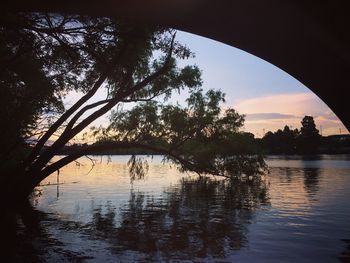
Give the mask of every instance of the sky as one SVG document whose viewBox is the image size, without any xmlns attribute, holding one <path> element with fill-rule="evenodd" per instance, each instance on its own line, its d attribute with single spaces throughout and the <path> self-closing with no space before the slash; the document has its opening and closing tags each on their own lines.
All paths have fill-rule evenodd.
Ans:
<svg viewBox="0 0 350 263">
<path fill-rule="evenodd" d="M 186 45 L 195 53 L 195 57 L 185 61 L 183 65 L 190 64 L 197 64 L 202 71 L 203 90 L 214 89 L 221 89 L 226 95 L 226 102 L 222 108 L 232 107 L 242 114 L 246 115 L 243 131 L 251 132 L 257 137 L 261 137 L 268 131 L 275 131 L 287 125 L 294 129 L 300 128 L 302 119 L 306 114 L 314 117 L 317 127 L 324 136 L 335 134 L 343 134 L 348 133 L 347 129 L 325 103 L 321 100 L 310 90 L 300 82 L 279 68 L 259 58 L 241 50 L 213 40 L 195 35 L 179 31 L 176 39 L 181 43 Z M 71 93 L 64 99 L 67 105 L 71 104 L 77 99 L 77 94 Z M 107 123 L 107 115 L 96 121 L 94 125 L 103 125 Z M 173 97 L 173 102 L 182 102 L 185 95 Z M 104 92 L 99 92 L 93 100 L 97 100 L 105 97 Z"/>
<path fill-rule="evenodd" d="M 183 32 L 178 32 L 177 39 L 182 43 L 186 44 L 196 55 L 191 62 L 196 64 L 202 69 L 203 87 L 205 90 L 210 88 L 219 89 L 226 93 L 226 105 L 223 107 L 232 107 L 237 110 L 240 114 L 245 114 L 246 118 L 244 130 L 248 132 L 254 133 L 256 137 L 262 137 L 265 132 L 280 129 L 287 125 L 293 128 L 300 128 L 302 118 L 306 115 L 310 115 L 314 117 L 317 127 L 323 135 L 342 134 L 349 133 L 335 114 L 331 111 L 327 105 L 310 90 L 300 82 L 290 75 L 282 70 L 266 61 L 234 47 L 206 38 Z"/>
</svg>

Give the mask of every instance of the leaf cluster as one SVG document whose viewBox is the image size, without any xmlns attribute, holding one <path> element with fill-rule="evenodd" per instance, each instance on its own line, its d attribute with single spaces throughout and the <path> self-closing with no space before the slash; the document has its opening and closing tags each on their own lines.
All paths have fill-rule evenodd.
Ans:
<svg viewBox="0 0 350 263">
<path fill-rule="evenodd" d="M 194 171 L 200 174 L 210 174 L 228 177 L 236 177 L 243 174 L 250 175 L 258 175 L 266 170 L 265 162 L 254 145 L 254 136 L 240 131 L 244 122 L 244 116 L 237 113 L 234 109 L 230 108 L 223 110 L 221 104 L 224 100 L 224 94 L 220 91 L 209 90 L 205 95 L 200 88 L 191 92 L 185 107 L 179 105 L 165 104 L 154 101 L 140 103 L 130 110 L 125 111 L 121 109 L 114 111 L 111 117 L 111 125 L 106 129 L 96 130 L 95 134 L 100 142 L 116 141 L 120 142 L 141 143 L 155 146 L 164 150 L 166 160 L 176 164 L 181 171 Z"/>
</svg>

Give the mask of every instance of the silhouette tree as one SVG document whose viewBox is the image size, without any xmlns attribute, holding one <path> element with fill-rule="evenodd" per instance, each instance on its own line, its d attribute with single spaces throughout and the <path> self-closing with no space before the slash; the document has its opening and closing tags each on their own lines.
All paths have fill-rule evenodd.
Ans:
<svg viewBox="0 0 350 263">
<path fill-rule="evenodd" d="M 296 153 L 297 141 L 297 139 L 299 135 L 298 129 L 292 130 L 286 125 L 283 130 L 279 129 L 274 133 L 270 131 L 266 133 L 264 137 L 262 138 L 263 146 L 269 153 L 274 154 L 292 154 Z"/>
<path fill-rule="evenodd" d="M 312 116 L 305 116 L 302 120 L 301 122 L 302 126 L 300 130 L 300 135 L 298 139 L 298 150 L 300 153 L 309 154 L 316 153 L 318 147 L 320 143 L 321 135 L 320 137 L 319 131 L 316 127 L 314 120 Z"/>
<path fill-rule="evenodd" d="M 294 154 L 296 151 L 296 142 L 298 134 L 299 134 L 297 128 L 296 130 L 292 130 L 286 125 L 283 130 L 283 140 L 282 138 L 283 144 L 283 152 L 286 154 Z"/>
<path fill-rule="evenodd" d="M 2 122 L 6 122 L 20 130 L 15 136 L 22 138 L 29 137 L 39 130 L 38 120 L 44 120 L 44 128 L 27 155 L 21 160 L 20 165 L 6 166 L 3 193 L 26 197 L 39 182 L 65 165 L 84 155 L 96 153 L 104 149 L 137 147 L 164 154 L 167 160 L 176 164 L 180 169 L 226 176 L 237 175 L 242 172 L 255 174 L 266 168 L 263 159 L 248 147 L 242 147 L 246 138 L 238 132 L 245 118 L 232 109 L 221 110 L 220 104 L 224 99 L 224 94 L 218 91 L 210 91 L 203 95 L 200 87 L 202 82 L 200 71 L 197 66 L 178 67 L 176 62 L 194 56 L 189 49 L 175 40 L 175 31 L 170 29 L 118 20 L 111 18 L 95 18 L 76 15 L 63 15 L 39 13 L 21 14 L 4 14 L 0 19 L 1 46 L 4 54 L 2 64 L 1 85 L 6 88 L 3 104 L 9 103 L 14 106 L 13 111 L 17 113 L 16 120 L 11 119 L 10 115 L 4 113 Z M 94 121 L 112 110 L 111 125 L 106 129 L 98 129 L 95 133 L 100 143 L 79 149 L 53 162 L 53 158 L 66 145 Z M 179 92 L 185 88 L 189 89 L 190 95 L 185 108 L 176 105 L 166 104 L 174 91 Z M 80 91 L 84 94 L 68 109 L 64 111 L 61 98 L 70 90 Z M 144 173 L 142 163 L 134 156 L 130 161 L 130 171 L 139 177 Z M 90 102 L 99 89 L 105 89 L 107 93 L 106 98 L 98 101 Z M 234 139 L 242 139 L 241 147 L 229 153 L 226 148 L 237 145 Z M 121 110 L 124 104 L 136 105 L 131 111 Z M 42 119 L 45 111 L 51 120 Z M 8 147 L 1 155 L 6 155 L 12 147 Z M 12 138 L 10 129 L 5 137 Z M 57 136 L 55 140 L 49 143 L 53 136 Z M 217 141 L 221 147 L 216 146 Z"/>
<path fill-rule="evenodd" d="M 49 47 L 49 43 L 35 36 L 35 34 L 18 25 L 24 22 L 27 28 L 32 26 L 34 18 L 27 19 L 21 15 L 15 15 L 7 14 L 0 17 L 0 34 L 1 38 L 0 45 L 0 101 L 1 105 L 0 110 L 1 125 L 0 134 L 0 157 L 2 161 L 2 170 L 10 164 L 23 158 L 25 152 L 23 151 L 24 141 L 22 140 L 29 138 L 31 133 L 39 132 L 38 128 L 40 118 L 44 113 L 63 112 L 63 105 L 61 99 L 61 94 L 64 90 L 68 91 L 69 87 L 64 78 L 57 77 L 59 73 L 54 71 L 54 63 L 50 66 L 49 61 L 60 60 L 65 67 L 62 66 L 62 71 L 66 70 L 68 72 L 73 70 L 73 64 L 67 56 L 63 56 L 61 51 Z M 47 76 L 47 70 L 50 70 L 50 76 Z"/>
</svg>

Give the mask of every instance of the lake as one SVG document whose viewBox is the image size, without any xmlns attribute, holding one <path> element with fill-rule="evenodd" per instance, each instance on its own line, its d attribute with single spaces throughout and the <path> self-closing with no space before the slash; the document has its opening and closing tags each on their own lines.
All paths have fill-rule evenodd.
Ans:
<svg viewBox="0 0 350 263">
<path fill-rule="evenodd" d="M 80 159 L 78 163 L 73 163 L 61 170 L 59 176 L 54 174 L 47 178 L 37 190 L 32 202 L 39 219 L 34 231 L 30 231 L 19 224 L 18 234 L 21 240 L 31 240 L 22 245 L 17 252 L 34 261 L 61 262 L 321 262 L 350 262 L 350 155 L 322 155 L 307 158 L 300 156 L 268 156 L 266 160 L 269 166 L 270 173 L 259 180 L 250 180 L 246 178 L 230 182 L 219 178 L 207 177 L 199 177 L 194 174 L 182 174 L 168 164 L 162 164 L 162 156 L 146 157 L 150 169 L 145 178 L 131 182 L 127 166 L 128 156 L 95 156 L 95 166 L 87 159 Z"/>
</svg>

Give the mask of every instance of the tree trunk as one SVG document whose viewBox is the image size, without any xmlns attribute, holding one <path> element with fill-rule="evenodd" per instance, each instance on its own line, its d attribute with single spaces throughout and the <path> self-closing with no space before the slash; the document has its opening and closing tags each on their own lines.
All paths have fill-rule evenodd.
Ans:
<svg viewBox="0 0 350 263">
<path fill-rule="evenodd" d="M 30 196 L 36 185 L 30 176 L 21 168 L 17 168 L 17 169 L 7 174 L 6 178 L 9 178 L 4 183 L 3 188 L 1 192 L 1 200 L 3 200 L 4 208 L 6 211 L 16 210 L 20 207 L 27 204 Z"/>
</svg>

